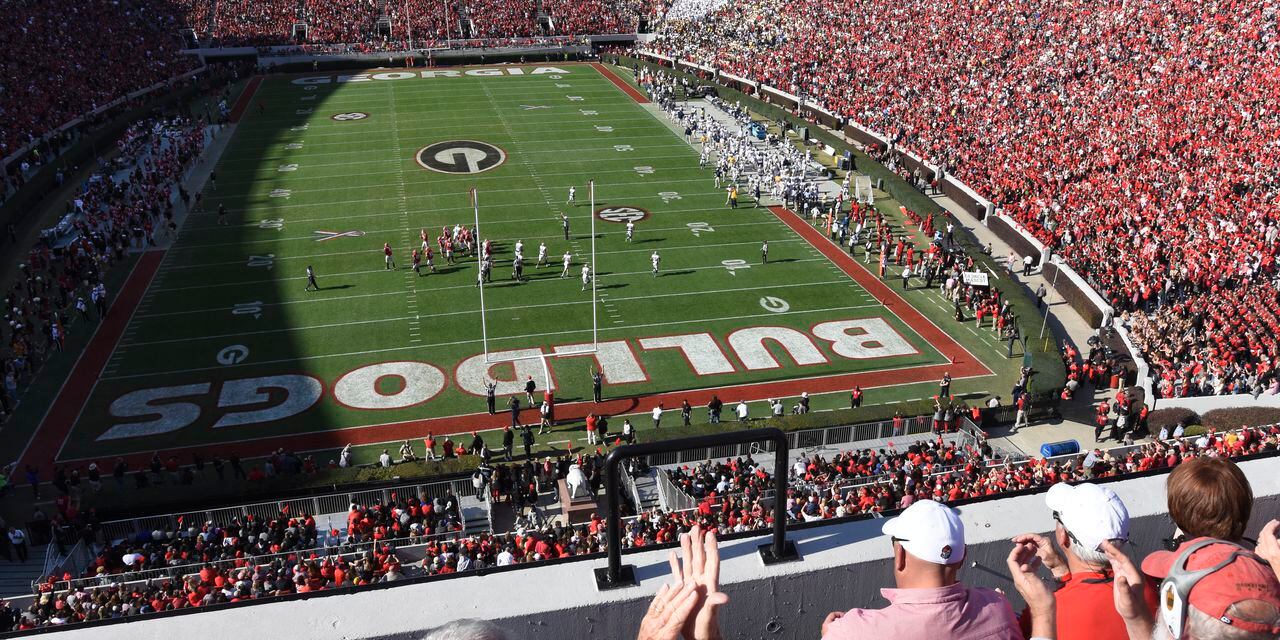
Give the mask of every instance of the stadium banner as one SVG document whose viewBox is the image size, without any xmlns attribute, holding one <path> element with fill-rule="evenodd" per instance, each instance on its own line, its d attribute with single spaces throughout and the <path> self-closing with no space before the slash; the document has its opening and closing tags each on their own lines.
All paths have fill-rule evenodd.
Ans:
<svg viewBox="0 0 1280 640">
<path fill-rule="evenodd" d="M 989 287 L 989 273 L 975 271 L 973 272 L 963 272 L 962 274 L 963 284 L 982 287 Z"/>
</svg>

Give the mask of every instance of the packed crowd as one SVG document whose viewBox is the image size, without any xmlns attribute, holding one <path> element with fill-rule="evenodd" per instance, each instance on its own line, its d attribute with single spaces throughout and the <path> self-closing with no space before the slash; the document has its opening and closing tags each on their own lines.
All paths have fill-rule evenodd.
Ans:
<svg viewBox="0 0 1280 640">
<path fill-rule="evenodd" d="M 1278 348 L 1273 328 L 1276 216 L 1272 206 L 1280 188 L 1274 142 L 1280 132 L 1280 114 L 1273 102 L 1280 81 L 1275 14 L 1246 10 L 1238 2 L 1105 2 L 1087 9 L 1037 0 L 1018 6 L 938 0 L 908 5 L 865 2 L 742 0 L 722 6 L 703 20 L 669 20 L 651 50 L 709 65 L 775 86 L 888 136 L 896 147 L 913 150 L 988 197 L 1078 269 L 1143 335 L 1143 348 L 1168 393 L 1236 392 L 1270 384 Z M 1242 15 L 1239 21 L 1204 20 L 1204 15 Z"/>
<path fill-rule="evenodd" d="M 0 631 L 19 631 L 135 616 L 158 612 L 253 600 L 276 596 L 393 581 L 404 577 L 404 569 L 390 546 L 377 546 L 360 554 L 326 556 L 295 554 L 259 564 L 247 558 L 223 567 L 208 565 L 191 575 L 106 586 L 81 586 L 65 591 L 43 590 L 28 608 L 20 611 L 7 603 L 0 603 Z"/>
<path fill-rule="evenodd" d="M 243 518 L 224 524 L 209 522 L 173 531 L 144 532 L 129 540 L 107 544 L 83 576 L 100 578 L 101 588 L 81 580 L 69 591 L 64 585 L 76 575 L 51 576 L 40 584 L 36 602 L 27 611 L 1 611 L 13 624 L 0 630 L 59 624 L 394 579 L 407 575 L 438 575 L 605 551 L 605 521 L 596 513 L 586 523 L 567 527 L 540 509 L 539 496 L 555 500 L 557 481 L 579 468 L 598 491 L 604 452 L 582 453 L 513 464 L 482 465 L 473 481 L 478 495 L 488 493 L 494 502 L 510 502 L 518 516 L 514 532 L 465 535 L 457 497 L 450 491 L 434 498 L 393 495 L 387 504 L 351 505 L 344 530 L 319 524 L 313 514 L 282 512 L 272 519 Z M 899 451 L 863 450 L 797 459 L 792 466 L 785 507 L 790 520 L 805 521 L 885 512 L 929 501 L 943 503 L 1184 465 L 1191 460 L 1228 458 L 1280 450 L 1280 424 L 1177 440 L 1165 440 L 1108 451 L 1096 450 L 1070 460 L 1009 462 L 984 442 L 963 446 L 939 440 L 917 442 Z M 625 520 L 622 543 L 629 548 L 674 542 L 695 526 L 726 534 L 765 528 L 773 523 L 769 472 L 750 457 L 675 469 L 670 477 L 699 500 L 696 508 L 684 511 L 644 510 Z M 188 566 L 140 586 L 111 586 L 112 574 Z M 422 559 L 403 565 L 394 555 L 395 548 L 422 543 Z M 850 487 L 849 479 L 874 479 L 874 483 Z M 59 498 L 59 510 L 74 504 Z"/>
<path fill-rule="evenodd" d="M 974 586 L 960 580 L 966 565 L 983 566 L 968 555 L 966 525 L 956 510 L 931 499 L 915 502 L 879 527 L 893 551 L 890 558 L 894 587 L 879 590 L 889 606 L 832 610 L 820 623 L 823 640 L 870 638 L 985 640 L 1163 640 L 1169 638 L 1268 640 L 1280 636 L 1280 522 L 1272 518 L 1251 538 L 1246 536 L 1254 506 L 1250 480 L 1236 464 L 1220 458 L 1197 458 L 1181 465 L 1167 476 L 1164 500 L 1178 535 L 1165 541 L 1165 549 L 1140 550 L 1126 503 L 1109 486 L 1090 483 L 1056 484 L 1047 491 L 1037 520 L 1053 520 L 1049 535 L 1033 531 L 1013 535 L 1003 569 L 981 567 L 1007 580 L 1025 605 L 1019 614 L 1006 590 Z M 716 530 L 697 526 L 681 537 L 681 558 L 671 553 L 671 582 L 661 586 L 640 625 L 638 639 L 721 638 L 720 619 L 742 628 L 744 622 L 732 616 L 731 598 L 719 590 L 720 560 Z M 427 639 L 445 638 L 459 630 L 484 629 L 486 639 L 511 640 L 520 636 L 486 623 L 462 620 L 428 633 Z M 1141 552 L 1139 563 L 1130 556 Z"/>
<path fill-rule="evenodd" d="M 366 51 L 407 48 L 411 38 L 414 48 L 443 46 L 447 40 L 497 39 L 635 33 L 641 18 L 655 19 L 663 10 L 662 0 L 592 0 L 585 2 L 549 0 L 540 5 L 548 20 L 545 26 L 539 20 L 538 5 L 530 0 L 451 0 L 447 3 L 422 0 L 379 2 L 375 0 L 343 0 L 339 2 L 322 2 L 315 0 L 270 0 L 263 2 L 228 1 L 219 3 L 215 30 L 216 44 L 223 46 L 249 46 L 290 45 L 299 43 L 360 45 Z M 306 24 L 305 38 L 295 38 L 291 28 L 294 23 Z M 384 17 L 390 19 L 390 31 L 378 31 L 378 20 Z"/>
<path fill-rule="evenodd" d="M 91 177 L 67 205 L 62 219 L 19 263 L 20 276 L 5 295 L 0 328 L 0 365 L 5 383 L 0 395 L 0 421 L 13 412 L 24 390 L 49 354 L 63 349 L 71 324 L 96 322 L 107 311 L 109 295 L 103 280 L 109 267 L 124 259 L 126 250 L 154 244 L 157 237 L 175 233 L 174 206 L 190 197 L 178 184 L 202 153 L 208 137 L 202 122 L 182 117 L 150 117 L 129 126 L 117 143 L 119 153 L 100 173 Z"/>
<path fill-rule="evenodd" d="M 6 44 L 0 52 L 0 116 L 6 124 L 0 131 L 0 158 L 6 158 L 70 121 L 137 90 L 159 83 L 198 67 L 197 61 L 177 55 L 181 45 L 176 34 L 185 19 L 170 4 L 140 0 L 124 0 L 109 3 L 78 0 L 61 1 L 53 11 L 47 3 L 30 0 L 17 0 L 5 4 L 5 19 L 0 22 L 0 40 Z"/>
</svg>

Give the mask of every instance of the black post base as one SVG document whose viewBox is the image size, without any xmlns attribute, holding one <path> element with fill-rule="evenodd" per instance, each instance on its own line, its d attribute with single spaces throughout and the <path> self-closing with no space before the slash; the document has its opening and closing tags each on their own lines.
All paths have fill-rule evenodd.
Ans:
<svg viewBox="0 0 1280 640">
<path fill-rule="evenodd" d="M 766 566 L 785 562 L 797 561 L 802 560 L 793 541 L 788 540 L 784 542 L 782 557 L 775 556 L 772 543 L 758 546 L 759 555 Z"/>
<path fill-rule="evenodd" d="M 603 591 L 634 586 L 638 584 L 635 577 L 633 565 L 622 565 L 620 568 L 619 580 L 615 581 L 610 581 L 608 567 L 597 568 L 594 571 L 597 589 Z"/>
</svg>

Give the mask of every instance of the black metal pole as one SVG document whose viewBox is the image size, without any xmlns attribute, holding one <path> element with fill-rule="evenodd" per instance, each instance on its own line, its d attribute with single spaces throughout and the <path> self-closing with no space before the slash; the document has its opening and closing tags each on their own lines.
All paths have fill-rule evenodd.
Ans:
<svg viewBox="0 0 1280 640">
<path fill-rule="evenodd" d="M 621 446 L 610 452 L 605 461 L 605 477 L 607 514 L 606 531 L 608 554 L 608 568 L 596 570 L 597 587 L 602 590 L 635 585 L 632 567 L 621 565 L 621 519 L 618 499 L 619 469 L 622 462 L 630 458 L 697 448 L 771 440 L 775 444 L 774 485 L 774 519 L 771 543 L 759 547 L 762 559 L 767 564 L 799 559 L 794 543 L 788 542 L 785 537 L 786 517 L 785 507 L 789 446 L 785 434 L 776 428 L 742 430 L 715 434 Z"/>
</svg>

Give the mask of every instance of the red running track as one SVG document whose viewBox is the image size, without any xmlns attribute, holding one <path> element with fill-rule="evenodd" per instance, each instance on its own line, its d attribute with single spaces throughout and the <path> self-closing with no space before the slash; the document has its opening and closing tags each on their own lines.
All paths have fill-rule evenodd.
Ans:
<svg viewBox="0 0 1280 640">
<path fill-rule="evenodd" d="M 106 365 L 109 361 L 165 255 L 165 250 L 144 252 L 127 278 L 120 292 L 112 302 L 90 341 L 77 360 L 70 375 L 62 386 L 20 459 L 19 470 L 27 464 L 37 467 L 54 460 L 62 444 L 70 434 Z M 42 470 L 47 473 L 52 470 L 46 467 Z"/>
<path fill-rule="evenodd" d="M 590 63 L 593 68 L 638 103 L 645 104 L 650 102 L 645 95 L 630 84 L 620 78 L 604 65 L 599 63 Z"/>
</svg>

